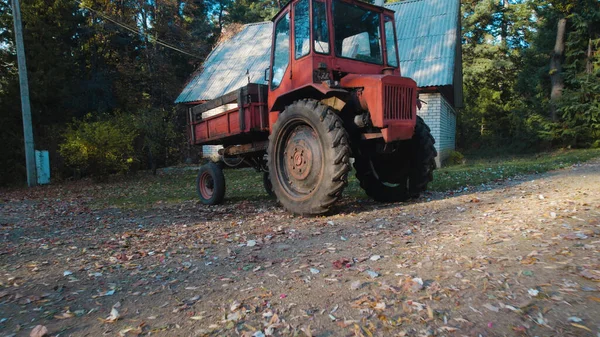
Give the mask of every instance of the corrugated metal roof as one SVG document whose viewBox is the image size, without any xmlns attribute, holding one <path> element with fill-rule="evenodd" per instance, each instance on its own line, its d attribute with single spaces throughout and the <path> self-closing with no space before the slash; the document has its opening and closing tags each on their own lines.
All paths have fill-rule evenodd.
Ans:
<svg viewBox="0 0 600 337">
<path fill-rule="evenodd" d="M 402 75 L 413 78 L 419 87 L 453 85 L 453 80 L 457 46 L 460 36 L 459 16 L 460 4 L 459 0 L 411 0 L 385 5 L 390 9 L 395 11 L 395 19 L 401 70 Z"/>
<path fill-rule="evenodd" d="M 396 29 L 402 75 L 413 78 L 419 87 L 452 85 L 457 44 L 460 32 L 459 20 L 460 0 L 410 0 L 386 5 L 386 7 L 395 11 Z M 270 49 L 272 30 L 272 21 L 245 25 L 239 33 L 230 39 L 218 45 L 207 58 L 202 67 L 188 83 L 174 103 L 182 103 L 214 99 L 247 84 L 249 75 L 252 83 L 266 84 L 264 80 L 264 70 L 269 67 Z"/>
<path fill-rule="evenodd" d="M 264 70 L 269 67 L 270 50 L 272 31 L 272 22 L 246 24 L 240 32 L 228 40 L 216 46 L 207 58 L 201 68 L 188 83 L 174 103 L 182 103 L 214 99 L 243 86 L 248 83 L 248 76 L 251 83 L 267 84 L 264 80 Z"/>
</svg>

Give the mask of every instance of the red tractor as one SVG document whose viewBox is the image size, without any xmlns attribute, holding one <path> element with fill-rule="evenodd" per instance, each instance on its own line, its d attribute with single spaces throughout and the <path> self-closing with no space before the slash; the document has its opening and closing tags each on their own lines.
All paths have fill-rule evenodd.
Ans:
<svg viewBox="0 0 600 337">
<path fill-rule="evenodd" d="M 250 165 L 264 172 L 265 185 L 286 209 L 296 214 L 313 215 L 325 213 L 340 197 L 346 185 L 352 157 L 360 185 L 372 199 L 386 202 L 403 201 L 420 194 L 431 180 L 437 154 L 429 128 L 417 114 L 418 99 L 416 82 L 409 78 L 401 77 L 399 64 L 393 11 L 355 0 L 294 0 L 287 4 L 274 18 L 270 68 L 264 73 L 269 85 L 250 84 L 223 96 L 190 109 L 190 140 L 193 145 L 219 144 L 224 146 L 220 153 L 226 165 Z M 221 167 L 211 162 L 201 168 L 197 181 L 198 194 L 203 204 L 216 204 L 222 202 L 225 191 L 225 181 Z"/>
</svg>

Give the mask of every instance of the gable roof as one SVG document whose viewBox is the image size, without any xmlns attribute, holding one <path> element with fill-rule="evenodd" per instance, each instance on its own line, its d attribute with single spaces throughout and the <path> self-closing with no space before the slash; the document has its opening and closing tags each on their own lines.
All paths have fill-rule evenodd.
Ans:
<svg viewBox="0 0 600 337">
<path fill-rule="evenodd" d="M 460 37 L 460 0 L 409 0 L 385 5 L 388 8 L 395 11 L 395 19 L 402 76 L 413 78 L 419 87 L 446 86 L 454 85 L 456 90 L 462 90 L 462 67 Z M 267 84 L 264 80 L 264 70 L 269 67 L 272 30 L 272 22 L 246 24 L 240 32 L 230 39 L 219 44 L 209 55 L 200 69 L 191 79 L 177 98 L 175 103 L 185 103 L 209 100 L 219 97 L 248 83 L 248 76 L 251 83 Z"/>
<path fill-rule="evenodd" d="M 272 22 L 265 22 L 248 24 L 243 27 L 241 31 L 228 40 L 217 45 L 208 56 L 199 71 L 195 73 L 177 98 L 175 103 L 183 103 L 215 99 L 227 93 L 246 85 L 249 77 L 251 83 L 267 84 L 264 80 L 264 70 L 269 67 L 270 57 L 272 29 Z"/>
</svg>

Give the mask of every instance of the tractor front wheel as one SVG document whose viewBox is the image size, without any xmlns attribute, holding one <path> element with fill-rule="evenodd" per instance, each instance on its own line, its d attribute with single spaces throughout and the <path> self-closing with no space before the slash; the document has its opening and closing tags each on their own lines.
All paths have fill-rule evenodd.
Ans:
<svg viewBox="0 0 600 337">
<path fill-rule="evenodd" d="M 196 182 L 197 191 L 200 201 L 206 205 L 214 205 L 219 204 L 223 201 L 225 193 L 225 180 L 223 170 L 215 163 L 211 162 L 202 166 L 199 171 Z"/>
<path fill-rule="evenodd" d="M 315 215 L 327 212 L 330 208 L 339 198 L 347 183 L 347 175 L 350 170 L 350 150 L 347 133 L 339 116 L 329 107 L 315 100 L 306 99 L 292 103 L 281 113 L 273 127 L 269 138 L 268 157 L 268 167 L 273 191 L 281 204 L 288 210 L 294 213 L 304 215 Z"/>
</svg>

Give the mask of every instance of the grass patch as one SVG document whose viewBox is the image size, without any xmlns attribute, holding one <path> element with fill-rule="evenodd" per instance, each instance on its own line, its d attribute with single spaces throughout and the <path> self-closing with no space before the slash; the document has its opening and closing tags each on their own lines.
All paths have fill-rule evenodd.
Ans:
<svg viewBox="0 0 600 337">
<path fill-rule="evenodd" d="M 496 158 L 486 158 L 471 160 L 468 157 L 465 164 L 443 168 L 436 170 L 434 176 L 434 181 L 429 185 L 429 189 L 433 191 L 444 191 L 457 189 L 461 187 L 478 185 L 521 175 L 526 174 L 541 173 L 570 166 L 574 164 L 584 162 L 596 157 L 600 156 L 600 149 L 589 149 L 587 150 L 565 150 L 522 156 L 516 156 Z"/>
<path fill-rule="evenodd" d="M 179 170 L 175 169 L 160 173 L 155 176 L 145 172 L 130 178 L 103 184 L 98 189 L 97 202 L 93 205 L 95 208 L 115 206 L 125 208 L 145 208 L 160 204 L 172 204 L 190 200 L 197 200 L 196 183 L 197 170 Z M 224 170 L 226 182 L 226 199 L 230 201 L 239 201 L 247 199 L 267 199 L 268 196 L 263 186 L 262 173 L 258 173 L 253 169 L 246 168 L 242 169 L 228 169 Z"/>
<path fill-rule="evenodd" d="M 600 149 L 559 151 L 525 156 L 518 156 L 469 160 L 468 156 L 465 164 L 435 170 L 434 181 L 428 186 L 431 191 L 444 191 L 453 190 L 466 186 L 473 186 L 513 177 L 519 175 L 545 172 L 551 170 L 567 167 L 600 156 Z M 99 185 L 93 190 L 97 191 L 95 207 L 147 208 L 159 204 L 173 204 L 189 200 L 197 200 L 195 181 L 197 172 L 193 170 L 184 170 L 176 169 L 161 173 L 155 177 L 145 172 L 134 177 Z M 225 169 L 226 183 L 226 201 L 258 200 L 269 198 L 263 186 L 261 174 L 252 169 Z M 367 198 L 355 177 L 352 171 L 349 176 L 349 184 L 343 193 L 347 196 L 359 198 Z"/>
</svg>

